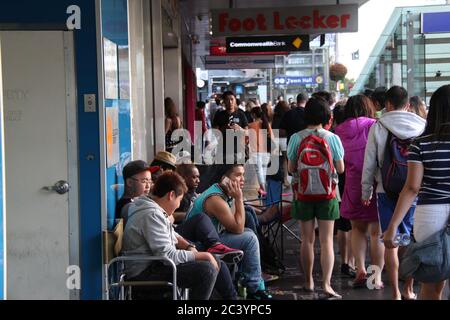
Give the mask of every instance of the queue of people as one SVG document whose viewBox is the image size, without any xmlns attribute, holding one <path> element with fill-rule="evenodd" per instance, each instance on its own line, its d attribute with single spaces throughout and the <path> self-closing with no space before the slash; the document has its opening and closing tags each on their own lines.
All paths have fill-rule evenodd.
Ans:
<svg viewBox="0 0 450 320">
<path fill-rule="evenodd" d="M 193 299 L 211 299 L 214 289 L 222 299 L 237 299 L 237 285 L 246 287 L 248 299 L 264 300 L 273 298 L 264 281 L 257 228 L 250 224 L 253 217 L 258 218 L 255 210 L 246 208 L 243 193 L 245 169 L 239 159 L 251 160 L 256 167 L 260 198 L 265 196 L 267 169 L 274 149 L 281 160 L 280 165 L 285 186 L 291 186 L 293 194 L 291 217 L 299 221 L 301 239 L 300 258 L 304 279 L 301 289 L 305 292 L 316 292 L 313 276 L 314 248 L 317 228 L 320 247 L 320 262 L 322 274 L 321 298 L 333 300 L 343 298 L 331 285 L 335 260 L 334 235 L 337 227 L 341 260 L 341 272 L 353 278 L 353 288 L 367 287 L 366 256 L 370 256 L 370 263 L 378 269 L 372 289 L 381 290 L 385 288 L 381 271 L 386 268 L 393 299 L 416 300 L 413 278 L 406 278 L 402 289 L 399 284 L 398 266 L 404 251 L 394 240 L 398 234 L 406 235 L 419 242 L 446 226 L 450 212 L 450 178 L 446 164 L 450 159 L 450 85 L 440 88 L 432 95 L 428 112 L 418 96 L 410 98 L 405 88 L 394 86 L 388 90 L 380 88 L 369 94 L 358 94 L 335 104 L 333 95 L 324 91 L 309 96 L 301 92 L 292 107 L 280 98 L 273 111 L 271 105 L 258 106 L 252 101 L 238 105 L 234 92 L 227 92 L 217 101 L 213 119 L 205 118 L 203 102 L 198 104 L 198 119 L 202 121 L 202 131 L 211 126 L 222 133 L 220 146 L 227 164 L 217 167 L 216 177 L 209 182 L 210 187 L 198 195 L 200 173 L 194 164 L 177 164 L 176 157 L 169 152 L 159 153 L 150 165 L 143 161 L 133 161 L 123 169 L 125 191 L 116 208 L 116 217 L 126 220 L 123 254 L 166 255 L 179 266 L 180 285 L 191 289 Z M 152 263 L 130 266 L 128 276 L 132 279 L 141 279 L 156 275 L 168 277 L 165 266 Z M 420 299 L 440 299 L 445 282 L 421 283 Z M 166 125 L 167 141 L 171 132 L 182 125 L 168 100 Z M 233 147 L 226 147 L 231 141 L 225 139 L 227 131 L 233 131 Z M 242 145 L 246 146 L 244 155 L 240 153 Z M 267 148 L 274 143 L 277 148 Z"/>
</svg>

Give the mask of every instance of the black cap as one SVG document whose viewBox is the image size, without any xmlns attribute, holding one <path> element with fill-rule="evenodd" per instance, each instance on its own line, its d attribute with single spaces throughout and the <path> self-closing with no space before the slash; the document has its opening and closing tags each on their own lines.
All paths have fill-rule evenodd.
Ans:
<svg viewBox="0 0 450 320">
<path fill-rule="evenodd" d="M 125 180 L 135 175 L 145 171 L 149 171 L 153 173 L 159 170 L 159 167 L 155 166 L 152 167 L 148 165 L 145 161 L 141 160 L 136 160 L 130 162 L 124 167 L 122 172 L 123 174 L 123 179 Z"/>
</svg>

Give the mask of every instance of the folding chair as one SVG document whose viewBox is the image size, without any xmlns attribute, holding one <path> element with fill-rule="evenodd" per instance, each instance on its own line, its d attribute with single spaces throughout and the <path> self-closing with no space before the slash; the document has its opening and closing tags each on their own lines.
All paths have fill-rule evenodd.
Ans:
<svg viewBox="0 0 450 320">
<path fill-rule="evenodd" d="M 289 226 L 286 225 L 289 220 L 291 220 L 290 211 L 291 201 L 285 200 L 282 198 L 291 195 L 289 194 L 283 194 L 283 186 L 281 181 L 275 180 L 268 178 L 267 181 L 267 193 L 264 201 L 265 205 L 259 205 L 255 203 L 246 203 L 261 210 L 267 210 L 276 205 L 277 209 L 276 213 L 267 221 L 260 221 L 260 223 L 263 228 L 264 235 L 268 238 L 272 247 L 283 260 L 284 258 L 284 237 L 283 232 L 286 231 L 292 236 L 300 242 L 301 242 L 300 237 L 291 230 Z M 278 235 L 280 235 L 280 245 L 278 245 Z"/>
<path fill-rule="evenodd" d="M 124 256 L 119 255 L 122 247 L 123 229 L 123 220 L 119 219 L 113 231 L 103 231 L 103 254 L 105 281 L 105 299 L 109 300 L 113 294 L 120 300 L 132 299 L 132 288 L 135 287 L 171 288 L 173 301 L 178 299 L 187 300 L 189 294 L 188 289 L 180 290 L 177 285 L 177 268 L 173 261 L 165 257 L 147 256 L 142 255 Z M 172 281 L 127 281 L 125 273 L 125 263 L 131 261 L 162 261 L 170 267 L 172 271 Z"/>
</svg>

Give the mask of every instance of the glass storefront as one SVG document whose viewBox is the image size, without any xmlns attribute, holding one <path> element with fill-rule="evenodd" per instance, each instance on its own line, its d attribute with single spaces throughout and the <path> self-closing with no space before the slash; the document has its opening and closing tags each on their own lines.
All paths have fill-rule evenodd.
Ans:
<svg viewBox="0 0 450 320">
<path fill-rule="evenodd" d="M 388 88 L 394 85 L 400 85 L 406 87 L 410 96 L 417 95 L 428 102 L 432 94 L 437 88 L 450 81 L 450 33 L 422 33 L 423 25 L 423 14 L 437 12 L 450 12 L 450 5 L 444 6 L 432 6 L 399 8 L 395 9 L 357 81 L 350 95 L 354 95 L 367 89 L 374 89 L 378 87 L 384 87 Z M 447 27 L 450 31 L 450 20 Z"/>
<path fill-rule="evenodd" d="M 299 92 L 306 92 L 311 93 L 315 91 L 328 89 L 329 50 L 326 48 L 312 48 L 310 52 L 291 54 L 287 56 L 277 56 L 275 69 L 273 69 L 273 97 L 282 96 L 287 100 L 292 97 L 295 102 L 296 97 Z"/>
</svg>

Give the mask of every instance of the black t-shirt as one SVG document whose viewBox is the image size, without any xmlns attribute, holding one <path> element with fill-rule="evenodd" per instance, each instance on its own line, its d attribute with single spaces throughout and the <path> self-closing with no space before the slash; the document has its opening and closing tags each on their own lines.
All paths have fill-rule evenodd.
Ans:
<svg viewBox="0 0 450 320">
<path fill-rule="evenodd" d="M 283 117 L 280 124 L 280 129 L 282 129 L 286 130 L 287 134 L 288 142 L 289 142 L 290 137 L 294 134 L 306 128 L 306 125 L 304 117 L 304 108 L 300 107 L 296 107 L 296 108 L 289 110 Z"/>
<path fill-rule="evenodd" d="M 230 128 L 230 124 L 234 123 L 238 125 L 244 129 L 248 127 L 248 123 L 247 118 L 245 114 L 242 110 L 238 109 L 233 113 L 229 114 L 226 110 L 222 110 L 216 113 L 213 123 L 213 128 L 217 128 L 221 131 L 222 135 L 223 151 L 223 156 L 227 155 L 226 138 L 226 130 Z M 243 142 L 238 142 L 237 136 L 234 139 L 234 153 L 237 154 L 238 152 L 238 144 L 241 144 Z M 246 155 L 240 155 L 239 159 Z"/>
<path fill-rule="evenodd" d="M 116 204 L 115 211 L 115 218 L 118 219 L 123 218 L 121 214 L 123 207 L 132 202 L 132 200 L 131 198 L 127 198 L 121 197 Z"/>
<path fill-rule="evenodd" d="M 190 208 L 191 207 L 191 203 L 198 197 L 198 194 L 194 191 L 187 191 L 184 195 L 184 196 L 180 203 L 180 207 L 175 211 L 187 212 Z"/>
<path fill-rule="evenodd" d="M 245 129 L 248 125 L 247 117 L 243 111 L 239 109 L 237 109 L 234 113 L 230 114 L 225 110 L 218 111 L 215 115 L 212 126 L 217 128 L 224 133 L 225 131 L 228 127 L 230 123 L 235 123 L 241 127 Z"/>
</svg>

